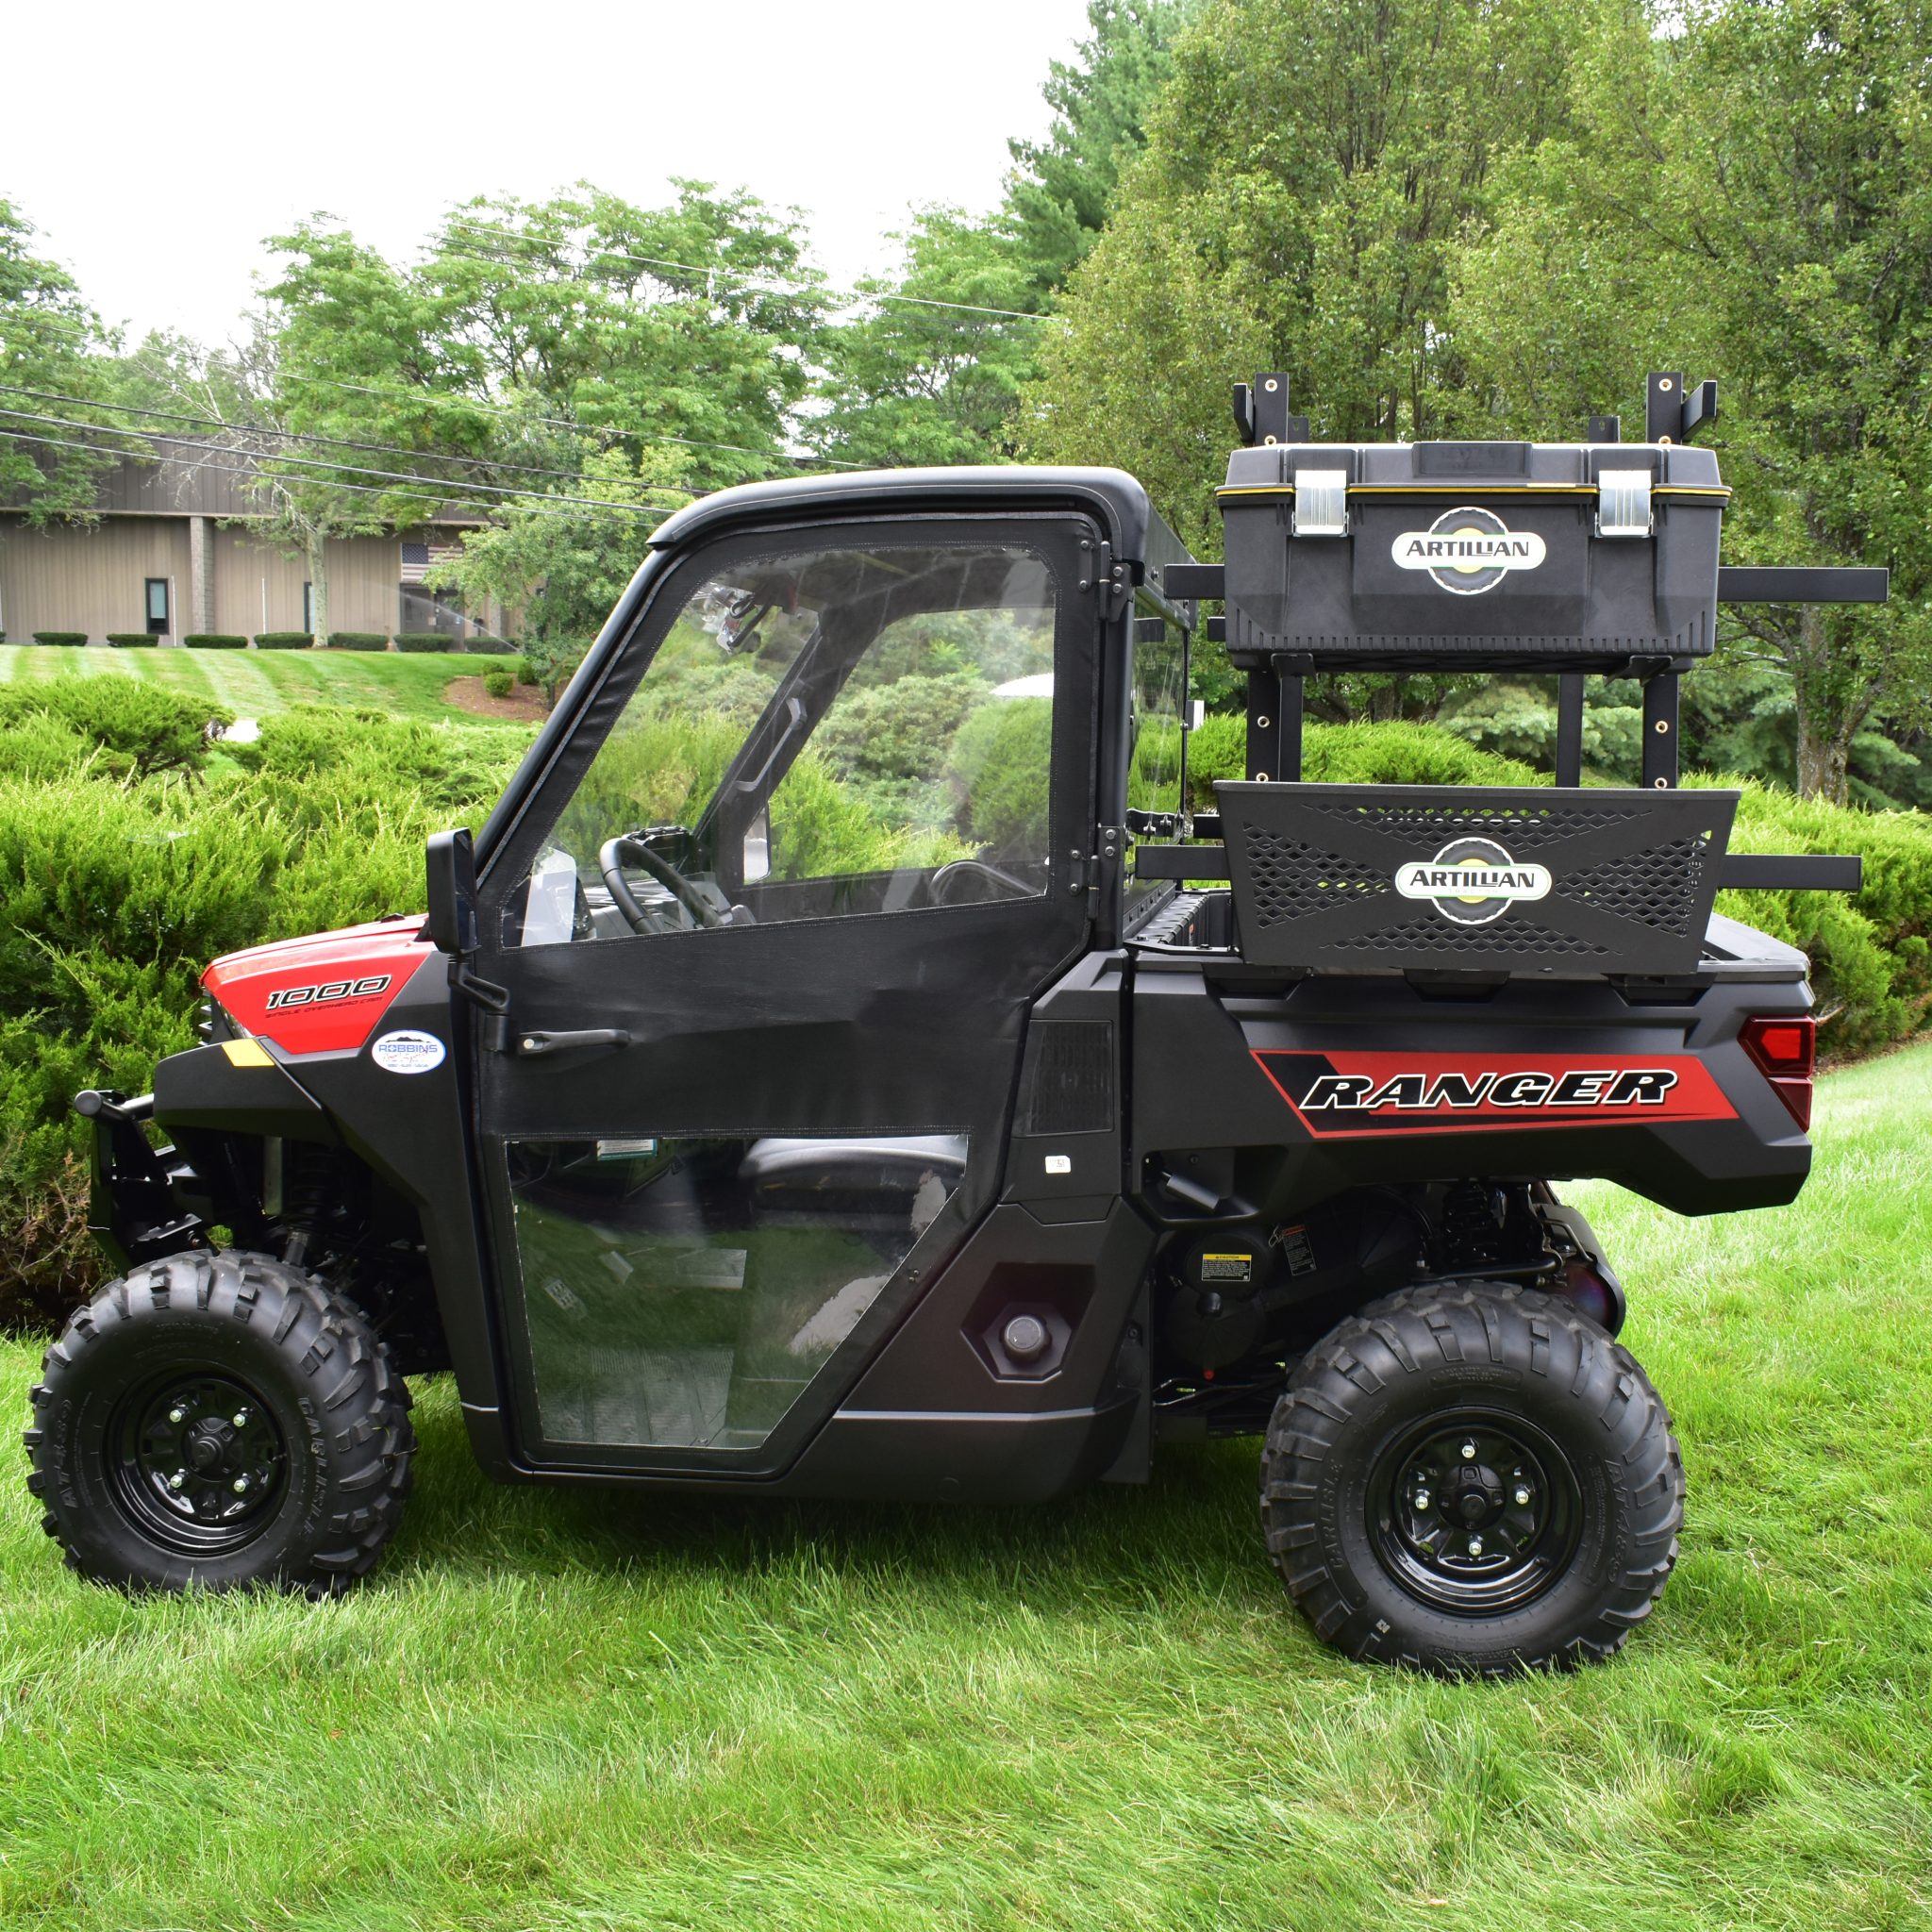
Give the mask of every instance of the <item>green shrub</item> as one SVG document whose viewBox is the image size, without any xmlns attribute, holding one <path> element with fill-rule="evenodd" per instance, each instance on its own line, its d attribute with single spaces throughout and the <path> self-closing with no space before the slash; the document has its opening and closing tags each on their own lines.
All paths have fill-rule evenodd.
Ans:
<svg viewBox="0 0 1932 1932">
<path fill-rule="evenodd" d="M 558 695 L 587 654 L 591 641 L 586 639 L 526 640 L 524 649 L 524 658 L 531 673 L 530 681 L 541 689 L 547 704 L 554 706 Z"/>
<path fill-rule="evenodd" d="M 324 648 L 363 652 L 382 652 L 388 649 L 388 634 L 342 631 L 329 633 Z"/>
<path fill-rule="evenodd" d="M 53 646 L 85 646 L 88 641 L 88 634 L 83 632 L 58 631 L 37 631 L 31 634 L 35 644 Z"/>
<path fill-rule="evenodd" d="M 42 711 L 10 715 L 0 706 L 0 779 L 20 778 L 39 782 L 77 777 L 92 768 L 101 749 L 96 741 L 82 735 L 63 719 Z"/>
<path fill-rule="evenodd" d="M 399 632 L 394 635 L 397 651 L 417 653 L 450 652 L 458 648 L 457 640 L 449 634 L 437 631 L 424 632 Z"/>
<path fill-rule="evenodd" d="M 511 697 L 517 683 L 512 673 L 506 668 L 492 668 L 483 673 L 483 683 L 486 693 L 492 698 L 501 700 Z"/>
<path fill-rule="evenodd" d="M 515 669 L 518 685 L 535 687 L 538 683 L 537 674 L 528 656 L 525 654 L 519 656 Z"/>
<path fill-rule="evenodd" d="M 105 641 L 109 647 L 125 648 L 157 647 L 160 641 L 158 636 L 147 633 L 105 633 Z"/>
<path fill-rule="evenodd" d="M 521 647 L 513 641 L 478 634 L 461 641 L 457 647 L 466 653 L 490 656 L 505 656 L 515 655 Z"/>
<path fill-rule="evenodd" d="M 245 635 L 208 633 L 185 635 L 182 641 L 184 647 L 202 649 L 242 649 L 247 646 L 248 639 Z"/>
<path fill-rule="evenodd" d="M 105 677 L 62 677 L 43 685 L 0 687 L 0 726 L 9 730 L 33 717 L 52 718 L 97 754 L 91 767 L 98 775 L 136 781 L 172 771 L 196 776 L 205 765 L 212 732 L 232 723 L 234 714 L 217 704 L 137 680 Z"/>
<path fill-rule="evenodd" d="M 1052 702 L 1044 698 L 1009 698 L 984 705 L 966 719 L 953 743 L 947 774 L 965 802 L 959 810 L 960 829 L 996 861 L 1003 854 L 1033 858 L 1046 849 L 1048 824 L 1048 785 L 1052 727 Z"/>
<path fill-rule="evenodd" d="M 313 633 L 285 631 L 256 634 L 255 643 L 258 649 L 308 649 L 315 643 Z"/>
<path fill-rule="evenodd" d="M 102 1272 L 85 1234 L 85 1174 L 69 1098 L 83 1086 L 148 1087 L 156 1058 L 191 1045 L 197 976 L 212 958 L 267 939 L 326 929 L 423 903 L 423 842 L 430 829 L 482 817 L 529 741 L 524 727 L 439 725 L 329 711 L 290 712 L 265 720 L 262 738 L 195 789 L 168 781 L 109 783 L 108 773 L 126 764 L 125 697 L 173 696 L 131 680 L 93 678 L 0 689 L 0 1326 L 44 1325 L 91 1287 Z"/>
</svg>

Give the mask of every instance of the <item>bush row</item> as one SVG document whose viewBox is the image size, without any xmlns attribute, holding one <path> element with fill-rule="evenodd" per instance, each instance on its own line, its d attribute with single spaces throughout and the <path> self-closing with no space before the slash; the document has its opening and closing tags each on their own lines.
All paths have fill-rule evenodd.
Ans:
<svg viewBox="0 0 1932 1932">
<path fill-rule="evenodd" d="M 99 1274 L 84 1227 L 85 1179 L 70 1096 L 88 1085 L 144 1091 L 157 1058 L 192 1044 L 197 976 L 212 958 L 242 946 L 422 907 L 424 839 L 436 827 L 481 820 L 529 741 L 525 728 L 401 722 L 381 713 L 302 708 L 264 719 L 258 742 L 225 746 L 219 766 L 208 763 L 209 731 L 231 721 L 219 707 L 129 679 L 92 677 L 0 689 L 0 1326 L 43 1322 L 83 1292 Z"/>
<path fill-rule="evenodd" d="M 438 826 L 481 820 L 529 741 L 524 727 L 402 722 L 376 711 L 298 709 L 263 720 L 260 738 L 208 763 L 209 733 L 230 720 L 213 705 L 131 680 L 87 677 L 0 689 L 0 1323 L 48 1317 L 93 1279 L 71 1093 L 86 1085 L 143 1089 L 158 1057 L 189 1044 L 198 973 L 224 951 L 422 905 L 424 837 Z M 1873 814 L 1792 799 L 1749 782 L 1741 790 L 1737 850 L 1857 852 L 1866 859 L 1866 888 L 1854 901 L 1824 893 L 1725 893 L 1722 908 L 1809 954 L 1833 1057 L 1873 1050 L 1918 1030 L 1932 1001 L 1932 824 L 1916 813 Z M 980 707 L 959 723 L 950 683 L 921 679 L 929 717 L 867 719 L 863 743 L 814 745 L 787 782 L 774 820 L 798 856 L 876 865 L 924 861 L 886 847 L 858 778 L 877 790 L 915 781 L 883 755 L 904 740 L 912 763 L 930 773 L 919 747 L 939 742 L 974 809 L 974 845 L 1024 838 L 1043 805 L 1035 783 L 1046 707 L 1014 701 Z M 584 797 L 586 839 L 622 815 L 661 816 L 713 780 L 741 739 L 741 724 L 719 709 L 651 724 L 596 769 L 611 798 Z M 1309 778 L 1349 782 L 1535 783 L 1530 769 L 1428 726 L 1309 726 L 1304 766 Z M 1243 720 L 1214 718 L 1191 741 L 1191 790 L 1207 804 L 1214 779 L 1241 770 Z M 1131 783 L 1137 805 L 1173 805 L 1177 733 L 1154 721 L 1138 741 Z"/>
</svg>

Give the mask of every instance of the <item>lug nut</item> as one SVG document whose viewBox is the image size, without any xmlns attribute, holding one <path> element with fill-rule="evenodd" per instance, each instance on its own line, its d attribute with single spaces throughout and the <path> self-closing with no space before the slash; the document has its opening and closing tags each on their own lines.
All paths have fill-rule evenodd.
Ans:
<svg viewBox="0 0 1932 1932">
<path fill-rule="evenodd" d="M 1513 1501 L 1520 1507 L 1526 1507 L 1531 1499 L 1531 1493 L 1527 1487 L 1520 1485 L 1513 1491 Z"/>
<path fill-rule="evenodd" d="M 249 1487 L 249 1478 L 244 1474 L 236 1477 L 231 1486 L 234 1492 L 238 1494 L 245 1493 Z"/>
<path fill-rule="evenodd" d="M 1414 1499 L 1414 1507 L 1419 1511 L 1427 1511 L 1431 1506 L 1431 1498 L 1429 1492 L 1424 1490 L 1416 1492 Z"/>
<path fill-rule="evenodd" d="M 1461 1449 L 1461 1457 L 1466 1461 L 1472 1461 L 1475 1459 L 1477 1453 L 1476 1444 L 1472 1441 L 1466 1441 Z"/>
<path fill-rule="evenodd" d="M 1483 1541 L 1479 1536 L 1472 1536 L 1468 1539 L 1467 1550 L 1470 1557 L 1480 1557 L 1483 1551 Z"/>
<path fill-rule="evenodd" d="M 180 1491 L 185 1485 L 186 1479 L 186 1472 L 178 1471 L 170 1476 L 168 1480 L 170 1489 L 174 1491 Z"/>
<path fill-rule="evenodd" d="M 168 1413 L 168 1419 L 171 1424 L 178 1425 L 185 1421 L 187 1412 L 185 1408 L 177 1405 L 170 1409 Z"/>
<path fill-rule="evenodd" d="M 231 1418 L 232 1426 L 238 1429 L 244 1427 L 249 1418 L 249 1412 L 245 1407 L 237 1411 Z"/>
</svg>

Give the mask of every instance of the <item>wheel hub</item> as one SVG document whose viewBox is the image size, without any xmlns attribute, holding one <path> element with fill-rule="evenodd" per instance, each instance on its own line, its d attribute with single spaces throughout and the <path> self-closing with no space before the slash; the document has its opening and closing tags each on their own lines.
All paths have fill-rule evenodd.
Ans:
<svg viewBox="0 0 1932 1932">
<path fill-rule="evenodd" d="M 124 1406 L 117 1433 L 117 1492 L 124 1510 L 146 1537 L 178 1552 L 201 1556 L 220 1555 L 250 1541 L 271 1518 L 286 1477 L 286 1446 L 264 1401 L 230 1374 L 189 1372 L 173 1374 Z"/>
<path fill-rule="evenodd" d="M 1469 1528 L 1482 1527 L 1496 1520 L 1503 1508 L 1503 1488 L 1501 1480 L 1492 1469 L 1486 1467 L 1459 1469 L 1448 1483 L 1445 1510 Z"/>
<path fill-rule="evenodd" d="M 1404 1589 L 1433 1608 L 1466 1615 L 1492 1615 L 1528 1602 L 1551 1586 L 1573 1555 L 1580 1524 L 1580 1491 L 1566 1456 L 1542 1431 L 1518 1417 L 1472 1410 L 1442 1417 L 1407 1430 L 1377 1457 L 1370 1485 L 1371 1527 L 1388 1569 Z"/>
</svg>

